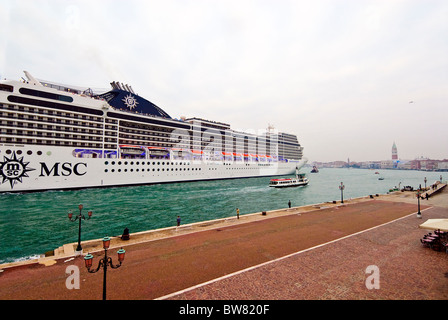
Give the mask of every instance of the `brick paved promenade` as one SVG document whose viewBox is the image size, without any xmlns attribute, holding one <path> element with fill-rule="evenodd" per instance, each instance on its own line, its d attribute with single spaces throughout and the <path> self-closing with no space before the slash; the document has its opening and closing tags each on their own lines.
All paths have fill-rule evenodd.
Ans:
<svg viewBox="0 0 448 320">
<path fill-rule="evenodd" d="M 359 299 L 404 300 L 426 299 L 443 300 L 448 299 L 448 254 L 421 247 L 419 239 L 430 230 L 417 229 L 422 221 L 411 215 L 399 220 L 359 234 L 293 255 L 211 283 L 165 297 L 167 299 L 185 299 L 189 300 L 206 299 L 249 299 L 280 300 L 291 299 L 295 300 L 316 299 L 352 300 Z M 379 282 L 379 289 L 367 289 L 366 281 L 373 271 L 366 272 L 367 267 L 373 265 L 378 266 Z M 448 218 L 448 208 L 431 208 L 423 212 L 424 222 L 428 218 Z"/>
<path fill-rule="evenodd" d="M 448 299 L 448 254 L 422 247 L 419 240 L 428 230 L 419 229 L 418 225 L 430 218 L 448 218 L 448 192 L 446 191 L 423 202 L 423 219 L 416 219 L 416 201 L 413 194 L 403 193 L 358 201 L 342 206 L 327 205 L 323 208 L 311 211 L 287 210 L 272 215 L 247 217 L 218 224 L 211 223 L 204 231 L 187 233 L 135 243 L 122 242 L 127 252 L 123 266 L 116 270 L 108 269 L 108 299 L 152 299 L 156 298 L 177 299 Z M 0 276 L 0 299 L 101 299 L 102 287 L 102 273 L 90 274 L 85 270 L 83 258 L 55 257 L 35 263 L 22 264 L 17 266 L 4 266 Z M 66 288 L 66 266 L 78 266 L 80 271 L 80 290 L 70 290 Z M 371 265 L 378 266 L 380 289 L 367 290 L 365 283 L 367 277 L 366 268 Z M 116 249 L 111 249 L 109 254 L 116 261 Z M 96 252 L 91 248 L 97 262 L 101 252 Z M 191 227 L 191 231 L 197 231 L 196 227 Z"/>
</svg>

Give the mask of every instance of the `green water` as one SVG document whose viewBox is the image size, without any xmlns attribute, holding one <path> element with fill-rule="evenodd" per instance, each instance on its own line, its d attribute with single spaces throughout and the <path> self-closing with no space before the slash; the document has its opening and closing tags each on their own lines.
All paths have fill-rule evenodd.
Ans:
<svg viewBox="0 0 448 320">
<path fill-rule="evenodd" d="M 226 217 L 235 216 L 237 206 L 241 214 L 272 210 L 287 207 L 289 199 L 294 207 L 341 199 L 339 187 L 341 180 L 345 185 L 344 200 L 376 193 L 383 194 L 401 182 L 401 186 L 410 185 L 417 189 L 420 183 L 424 187 L 424 176 L 430 185 L 445 173 L 396 170 L 379 170 L 384 180 L 379 180 L 375 171 L 362 169 L 321 169 L 319 173 L 310 173 L 308 168 L 302 170 L 310 180 L 309 185 L 305 187 L 278 189 L 268 187 L 270 178 L 256 178 L 152 185 L 146 186 L 79 190 L 75 191 L 56 191 L 22 194 L 0 194 L 0 263 L 10 262 L 29 258 L 54 249 L 66 243 L 76 242 L 78 238 L 78 222 L 70 222 L 67 217 L 67 211 L 72 210 L 75 216 L 78 212 L 78 204 L 84 204 L 83 212 L 87 217 L 87 211 L 93 210 L 93 218 L 82 222 L 82 240 L 87 240 L 120 235 L 127 226 L 131 233 L 176 225 L 176 217 L 180 215 L 183 224 Z"/>
</svg>

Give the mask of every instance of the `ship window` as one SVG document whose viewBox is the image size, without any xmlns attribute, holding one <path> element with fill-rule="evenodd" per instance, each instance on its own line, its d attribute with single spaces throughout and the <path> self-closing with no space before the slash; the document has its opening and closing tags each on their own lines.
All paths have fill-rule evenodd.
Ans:
<svg viewBox="0 0 448 320">
<path fill-rule="evenodd" d="M 22 97 L 12 96 L 8 96 L 8 101 L 12 102 L 25 104 L 44 107 L 58 109 L 68 111 L 80 112 L 85 113 L 91 113 L 102 116 L 103 112 L 100 110 L 94 110 L 82 107 L 73 106 L 59 103 L 40 100 L 31 99 Z M 43 114 L 48 113 L 47 110 L 43 110 Z"/>
<path fill-rule="evenodd" d="M 0 84 L 0 91 L 13 92 L 13 86 L 4 84 Z"/>
<path fill-rule="evenodd" d="M 20 88 L 19 91 L 20 93 L 28 95 L 50 99 L 63 101 L 66 102 L 73 102 L 73 98 L 69 96 L 55 94 L 47 92 L 41 91 L 25 88 Z"/>
</svg>

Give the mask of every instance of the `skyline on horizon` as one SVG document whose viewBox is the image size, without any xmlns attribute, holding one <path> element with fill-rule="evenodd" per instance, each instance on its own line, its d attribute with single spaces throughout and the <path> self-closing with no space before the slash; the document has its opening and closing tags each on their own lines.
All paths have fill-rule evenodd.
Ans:
<svg viewBox="0 0 448 320">
<path fill-rule="evenodd" d="M 350 163 L 355 162 L 353 163 L 368 162 L 373 162 L 384 161 L 389 160 L 394 161 L 394 152 L 393 150 L 395 146 L 397 152 L 398 162 L 402 161 L 423 160 L 437 160 L 441 161 L 446 160 L 448 161 L 448 157 L 444 158 L 431 158 L 424 155 L 415 156 L 414 158 L 410 158 L 406 159 L 405 158 L 401 158 L 398 151 L 399 150 L 394 141 L 392 148 L 391 157 L 388 159 L 375 159 L 356 161 L 358 160 L 353 160 L 349 157 L 348 156 L 347 161 L 339 159 L 339 160 L 320 161 L 318 160 L 310 160 L 309 163 L 318 162 L 327 163 L 345 161 L 346 163 Z"/>
</svg>

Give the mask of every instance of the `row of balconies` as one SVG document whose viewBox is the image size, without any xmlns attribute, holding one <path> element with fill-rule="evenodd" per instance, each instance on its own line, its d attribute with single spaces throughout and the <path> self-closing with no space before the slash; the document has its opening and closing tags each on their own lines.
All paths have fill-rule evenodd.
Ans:
<svg viewBox="0 0 448 320">
<path fill-rule="evenodd" d="M 50 139 L 33 139 L 20 137 L 16 137 L 0 136 L 0 143 L 17 144 L 24 144 L 45 145 L 64 146 L 68 146 L 78 148 L 92 148 L 103 149 L 103 143 L 88 142 L 84 141 L 65 141 Z M 116 149 L 118 145 L 114 144 L 104 144 L 104 149 Z"/>
</svg>

